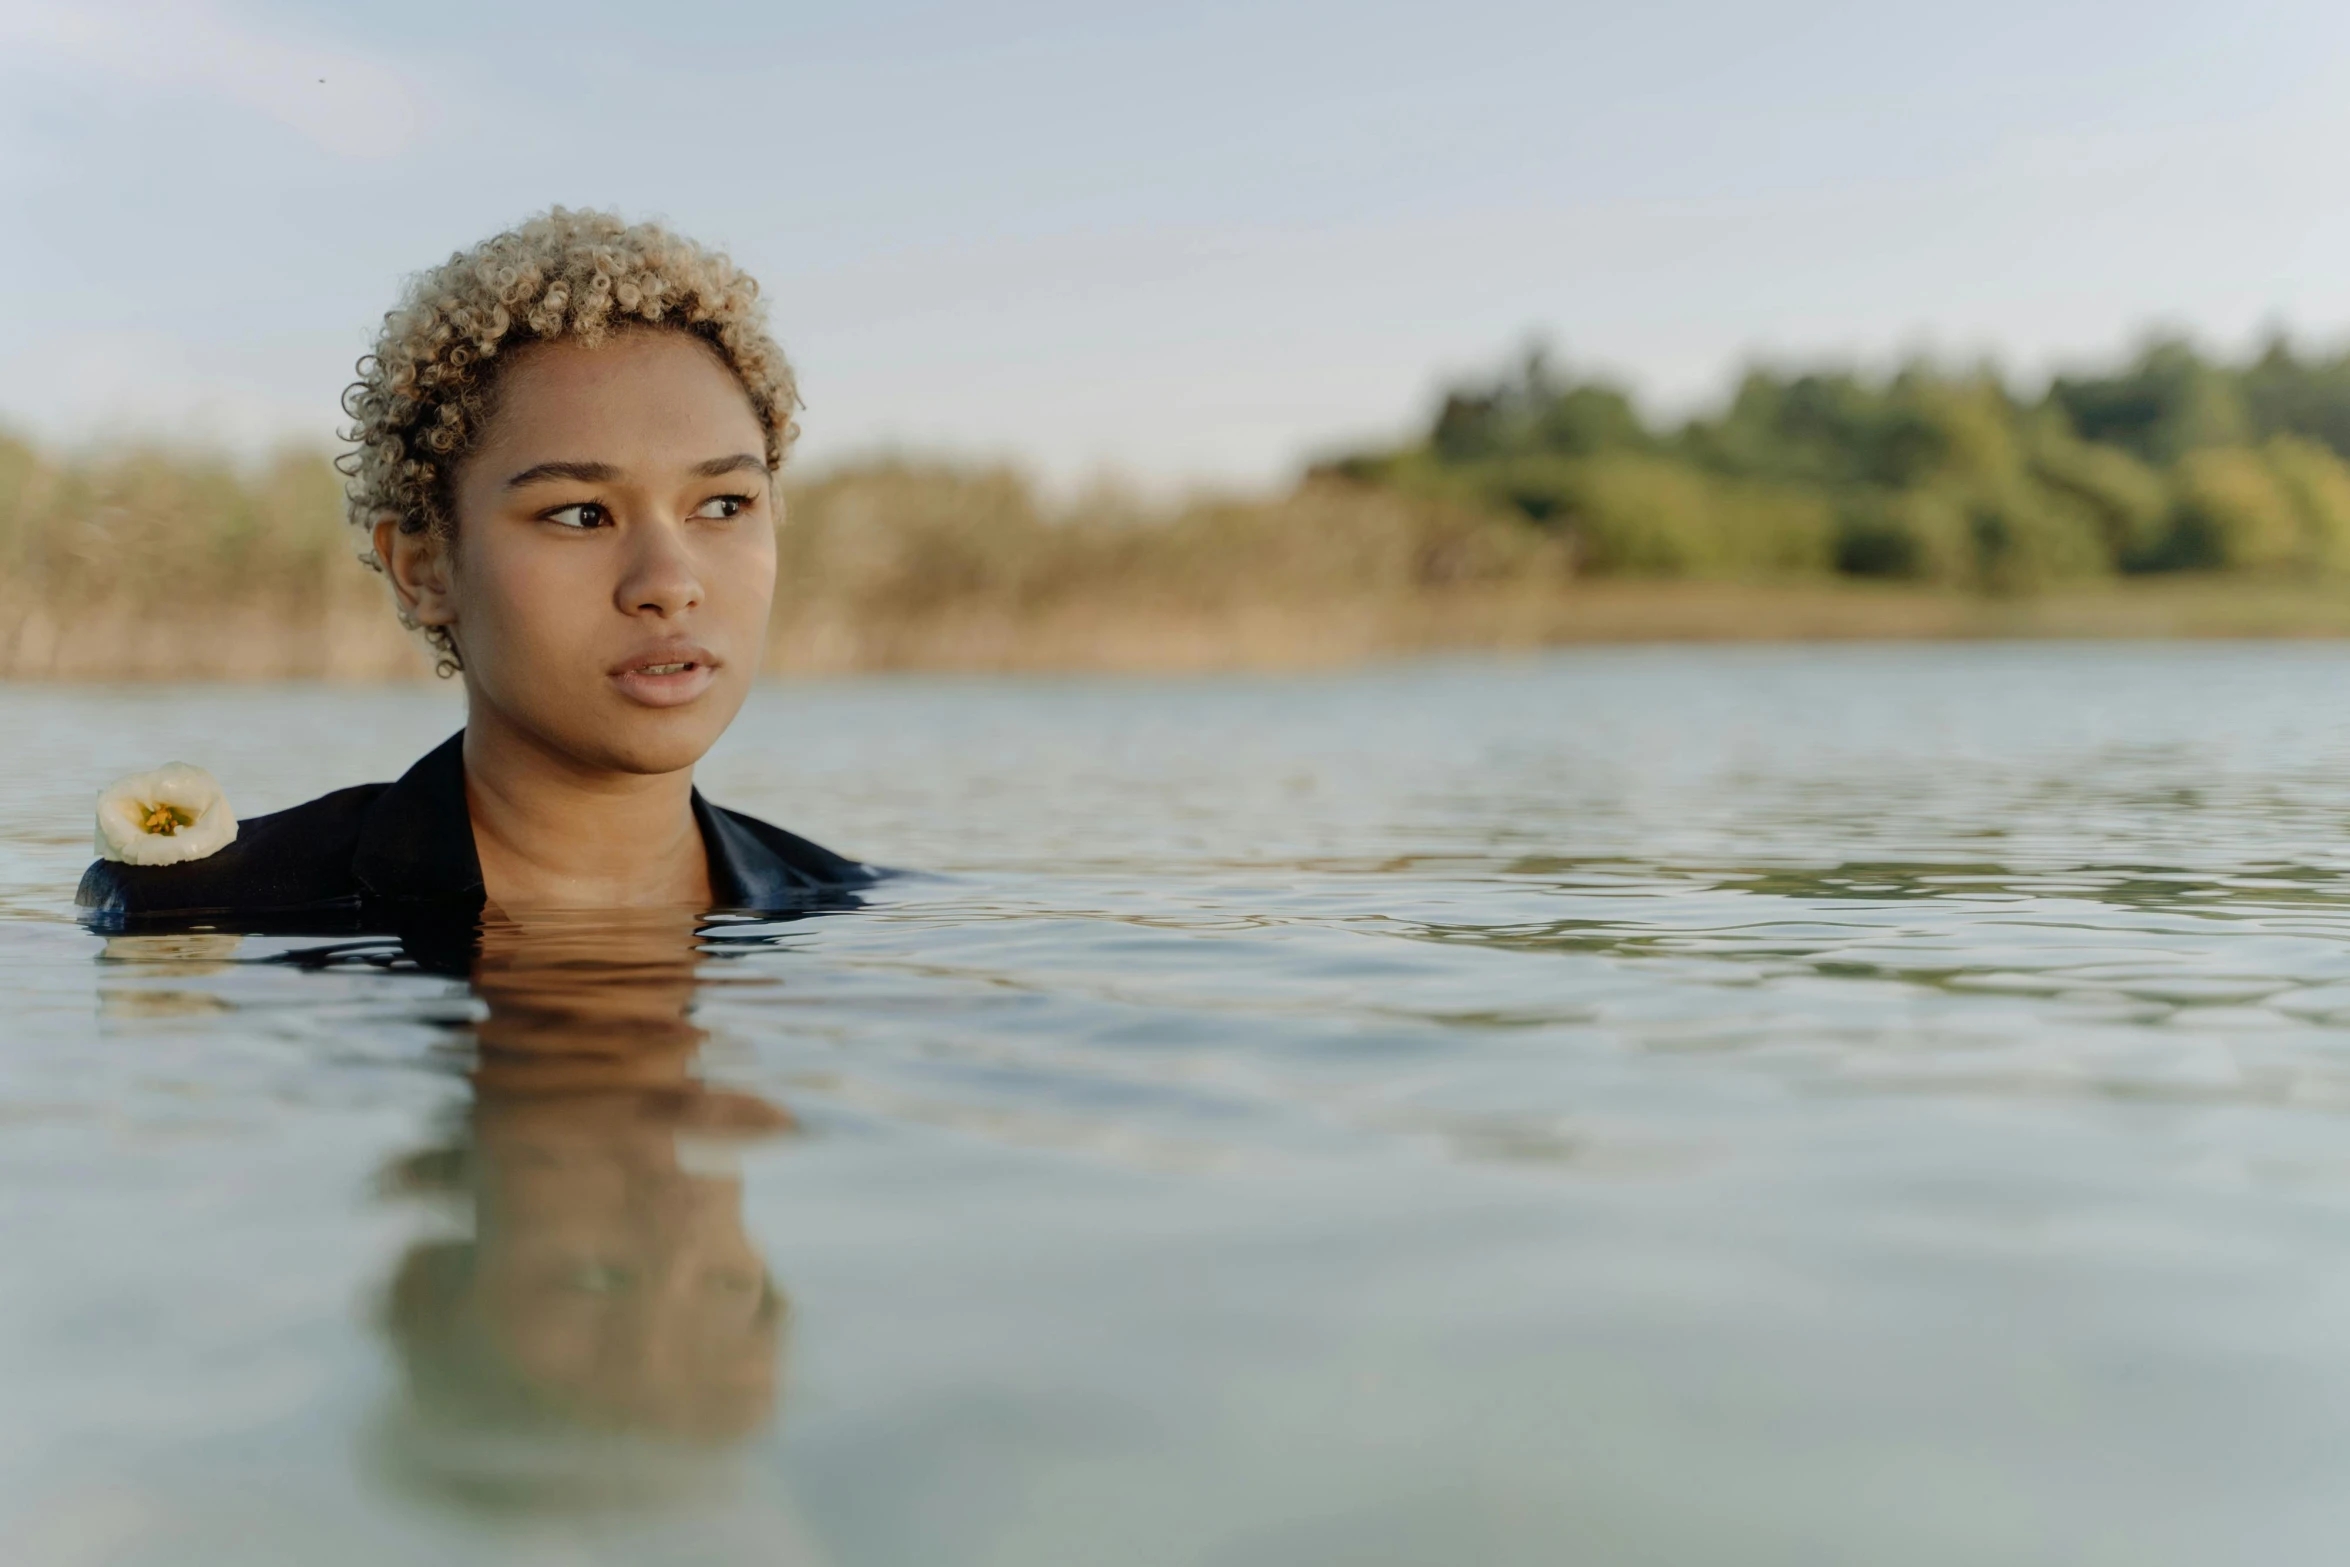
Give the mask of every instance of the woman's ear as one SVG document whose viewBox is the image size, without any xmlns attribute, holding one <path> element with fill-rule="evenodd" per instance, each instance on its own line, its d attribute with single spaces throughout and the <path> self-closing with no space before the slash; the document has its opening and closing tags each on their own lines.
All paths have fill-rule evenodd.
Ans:
<svg viewBox="0 0 2350 1567">
<path fill-rule="evenodd" d="M 375 523 L 372 536 L 374 551 L 405 614 L 421 627 L 448 627 L 457 620 L 449 583 L 449 556 L 444 541 L 432 533 L 402 531 L 395 516 L 384 516 Z"/>
</svg>

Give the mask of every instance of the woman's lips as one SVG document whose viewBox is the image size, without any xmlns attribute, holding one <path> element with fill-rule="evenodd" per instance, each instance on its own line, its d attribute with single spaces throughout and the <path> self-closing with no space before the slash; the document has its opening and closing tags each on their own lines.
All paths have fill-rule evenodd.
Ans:
<svg viewBox="0 0 2350 1567">
<path fill-rule="evenodd" d="M 716 661 L 707 650 L 697 647 L 664 648 L 632 659 L 610 671 L 610 677 L 623 695 L 640 704 L 655 707 L 673 707 L 694 701 L 707 689 L 715 675 Z"/>
</svg>

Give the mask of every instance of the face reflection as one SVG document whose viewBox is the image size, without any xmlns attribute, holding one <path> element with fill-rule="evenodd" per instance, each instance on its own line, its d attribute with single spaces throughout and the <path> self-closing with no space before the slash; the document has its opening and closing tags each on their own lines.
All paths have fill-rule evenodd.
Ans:
<svg viewBox="0 0 2350 1567">
<path fill-rule="evenodd" d="M 485 1104 L 475 1123 L 477 1262 L 470 1303 L 490 1338 L 526 1378 L 584 1417 L 700 1438 L 737 1435 L 759 1423 L 774 1397 L 778 1315 L 764 1267 L 742 1230 L 738 1179 L 693 1172 L 680 1165 L 680 1126 L 628 1095 L 589 1095 L 575 1102 L 511 1101 Z"/>
<path fill-rule="evenodd" d="M 474 1231 L 461 1256 L 407 1264 L 394 1288 L 393 1323 L 420 1394 L 447 1373 L 502 1386 L 508 1402 L 565 1424 L 712 1441 L 744 1435 L 767 1417 L 775 1396 L 784 1305 L 743 1228 L 731 1150 L 747 1138 L 789 1129 L 789 1114 L 760 1100 L 703 1086 L 691 1071 L 702 1034 L 688 1019 L 696 962 L 691 918 L 669 911 L 495 922 L 484 932 L 472 986 L 489 1011 L 477 1027 L 476 1098 L 461 1161 Z"/>
</svg>

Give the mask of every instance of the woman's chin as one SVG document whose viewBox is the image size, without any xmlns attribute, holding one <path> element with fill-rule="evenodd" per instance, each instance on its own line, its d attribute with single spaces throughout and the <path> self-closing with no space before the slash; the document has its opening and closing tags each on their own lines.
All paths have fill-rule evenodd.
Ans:
<svg viewBox="0 0 2350 1567">
<path fill-rule="evenodd" d="M 540 688 L 517 692 L 474 677 L 469 692 L 469 723 L 482 727 L 510 730 L 583 769 L 630 775 L 665 774 L 692 767 L 716 743 L 747 697 L 747 680 L 722 667 L 693 699 L 651 705 L 623 689 L 620 677 L 599 676 L 597 684 L 557 691 Z"/>
<path fill-rule="evenodd" d="M 613 772 L 637 775 L 667 774 L 693 767 L 712 746 L 724 724 L 667 724 L 631 727 L 635 732 L 609 737 L 598 760 Z"/>
<path fill-rule="evenodd" d="M 581 750 L 595 755 L 615 771 L 637 774 L 668 773 L 693 766 L 717 741 L 741 705 L 741 692 L 728 690 L 723 683 L 694 702 L 655 708 L 629 701 L 604 705 L 609 719 L 591 736 L 582 736 Z"/>
</svg>

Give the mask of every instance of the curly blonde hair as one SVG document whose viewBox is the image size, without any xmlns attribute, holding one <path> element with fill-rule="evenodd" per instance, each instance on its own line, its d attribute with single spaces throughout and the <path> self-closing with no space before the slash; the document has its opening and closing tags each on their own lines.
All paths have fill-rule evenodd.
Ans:
<svg viewBox="0 0 2350 1567">
<path fill-rule="evenodd" d="M 453 470 L 479 443 L 495 408 L 500 355 L 534 342 L 568 339 L 593 347 L 616 331 L 649 326 L 691 333 L 717 352 L 741 383 L 764 430 L 767 467 L 778 470 L 798 430 L 792 416 L 799 403 L 792 368 L 768 331 L 757 283 L 725 257 L 650 223 L 631 224 L 610 213 L 556 207 L 413 278 L 343 396 L 350 450 L 342 456 L 348 518 L 364 537 L 361 557 L 374 570 L 386 568 L 371 543 L 375 524 L 389 516 L 403 532 L 454 537 Z M 433 643 L 445 673 L 460 667 L 457 651 L 445 628 L 419 628 L 403 607 L 402 620 Z"/>
</svg>

